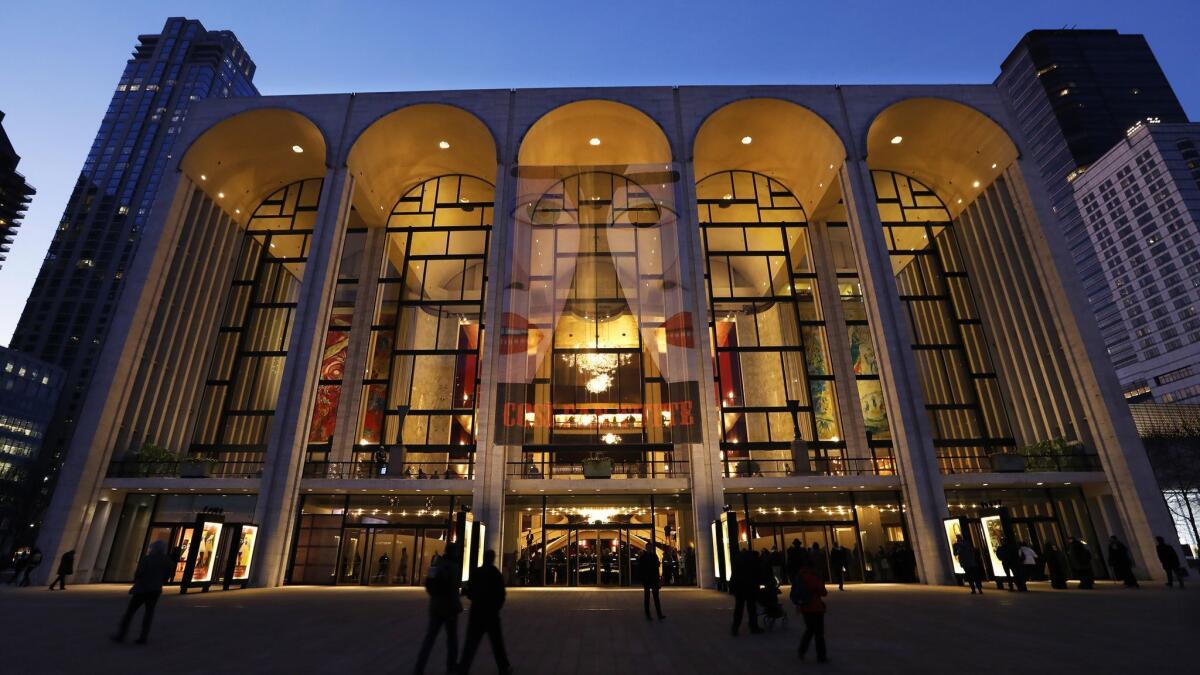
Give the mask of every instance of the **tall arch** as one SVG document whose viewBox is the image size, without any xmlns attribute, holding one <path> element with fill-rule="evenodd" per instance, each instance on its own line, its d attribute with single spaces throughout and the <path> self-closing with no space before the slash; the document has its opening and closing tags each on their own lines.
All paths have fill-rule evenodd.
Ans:
<svg viewBox="0 0 1200 675">
<path fill-rule="evenodd" d="M 547 112 L 530 127 L 522 139 L 518 153 L 518 163 L 523 166 L 603 166 L 668 164 L 673 160 L 670 144 L 661 127 L 646 114 L 628 105 L 607 100 L 591 99 L 569 103 Z"/>
</svg>

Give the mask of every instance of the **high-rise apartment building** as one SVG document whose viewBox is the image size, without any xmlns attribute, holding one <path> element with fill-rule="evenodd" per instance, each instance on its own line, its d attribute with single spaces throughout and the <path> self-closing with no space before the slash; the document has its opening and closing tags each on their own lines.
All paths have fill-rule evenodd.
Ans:
<svg viewBox="0 0 1200 675">
<path fill-rule="evenodd" d="M 1126 137 L 1075 179 L 1072 185 L 1085 229 L 1108 285 L 1113 289 L 1119 318 L 1128 333 L 1134 357 L 1116 368 L 1127 398 L 1151 397 L 1160 402 L 1200 402 L 1200 124 L 1138 124 L 1130 129 Z"/>
<path fill-rule="evenodd" d="M 30 526 L 21 516 L 18 507 L 24 491 L 23 487 L 36 460 L 41 443 L 49 424 L 62 384 L 62 373 L 60 369 L 13 350 L 0 347 L 0 556 L 7 556 L 14 541 Z"/>
<path fill-rule="evenodd" d="M 16 169 L 20 159 L 2 126 L 0 126 L 0 264 L 4 261 L 26 209 L 35 190 Z M 4 113 L 0 110 L 0 122 L 4 117 Z"/>
<path fill-rule="evenodd" d="M 231 31 L 209 31 L 198 21 L 177 17 L 168 19 L 161 33 L 141 36 L 121 76 L 55 234 L 9 346 L 63 368 L 66 373 L 63 392 L 30 485 L 26 508 L 33 520 L 53 486 L 111 320 L 128 269 L 175 146 L 178 133 L 193 104 L 200 99 L 258 95 L 252 83 L 255 65 Z"/>
<path fill-rule="evenodd" d="M 1031 154 L 1047 185 L 1052 208 L 1068 244 L 1081 282 L 1113 364 L 1120 369 L 1138 361 L 1139 353 L 1129 336 L 1118 306 L 1076 206 L 1070 181 L 1118 142 L 1133 124 L 1151 118 L 1170 123 L 1187 122 L 1185 114 L 1143 35 L 1123 35 L 1114 30 L 1037 30 L 1027 33 L 1004 61 L 996 84 L 1008 100 L 1014 116 L 1028 141 Z"/>
</svg>

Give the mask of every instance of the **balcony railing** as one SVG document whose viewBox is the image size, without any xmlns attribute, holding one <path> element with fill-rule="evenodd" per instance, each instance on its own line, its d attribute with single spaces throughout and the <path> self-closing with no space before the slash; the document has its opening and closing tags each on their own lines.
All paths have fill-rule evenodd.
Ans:
<svg viewBox="0 0 1200 675">
<path fill-rule="evenodd" d="M 954 455 L 939 455 L 938 460 L 940 473 L 947 474 L 1006 472 L 1085 472 L 1101 471 L 1102 467 L 1098 455 L 1083 453 L 1051 454 L 1023 454 L 1011 453 L 1006 455 L 996 455 L 996 457 L 1011 458 L 1018 466 L 1023 464 L 1023 468 L 1009 468 L 1001 466 L 1000 462 L 987 455 L 968 456 Z"/>
<path fill-rule="evenodd" d="M 309 461 L 304 466 L 303 477 L 310 479 L 357 480 L 378 479 L 440 479 L 465 480 L 473 478 L 473 465 L 458 461 L 407 462 L 400 464 L 385 462 L 361 461 L 343 462 Z"/>
<path fill-rule="evenodd" d="M 725 478 L 742 478 L 822 475 L 827 476 L 856 476 L 871 475 L 888 476 L 895 475 L 895 462 L 889 457 L 853 458 L 811 457 L 807 470 L 796 471 L 795 462 L 787 459 L 744 459 L 728 458 L 723 461 L 723 470 Z"/>
<path fill-rule="evenodd" d="M 110 463 L 107 475 L 114 478 L 154 477 L 159 478 L 257 478 L 262 476 L 263 461 L 218 461 L 214 462 L 185 460 L 179 461 L 155 461 L 119 460 Z"/>
<path fill-rule="evenodd" d="M 688 477 L 688 465 L 686 461 L 676 460 L 669 461 L 615 460 L 611 461 L 611 472 L 608 471 L 608 464 L 604 462 L 594 465 L 595 469 L 589 468 L 589 461 L 569 461 L 548 458 L 508 462 L 506 472 L 507 478 L 520 479 L 566 479 L 609 478 L 614 479 L 679 478 Z"/>
</svg>

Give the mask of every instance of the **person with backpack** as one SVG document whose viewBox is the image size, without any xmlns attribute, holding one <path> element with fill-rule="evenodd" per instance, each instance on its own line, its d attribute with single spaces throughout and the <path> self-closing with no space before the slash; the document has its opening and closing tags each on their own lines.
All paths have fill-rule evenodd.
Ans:
<svg viewBox="0 0 1200 675">
<path fill-rule="evenodd" d="M 460 582 L 460 564 L 457 544 L 451 543 L 446 546 L 445 553 L 432 563 L 425 580 L 425 589 L 430 598 L 427 630 L 413 672 L 419 675 L 423 673 L 434 643 L 444 626 L 447 637 L 447 672 L 455 672 L 457 665 L 457 619 L 463 608 L 459 598 Z"/>
<path fill-rule="evenodd" d="M 790 598 L 797 607 L 806 626 L 798 648 L 798 657 L 803 660 L 811 643 L 815 641 L 818 664 L 828 662 L 824 623 L 826 606 L 822 598 L 828 593 L 824 583 L 808 563 L 801 567 L 799 574 L 793 581 Z"/>
</svg>

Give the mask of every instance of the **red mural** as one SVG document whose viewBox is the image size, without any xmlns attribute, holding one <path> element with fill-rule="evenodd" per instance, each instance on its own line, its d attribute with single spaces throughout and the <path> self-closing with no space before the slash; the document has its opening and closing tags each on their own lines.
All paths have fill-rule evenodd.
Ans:
<svg viewBox="0 0 1200 675">
<path fill-rule="evenodd" d="M 317 388 L 308 443 L 325 443 L 331 440 L 335 429 L 336 419 L 341 392 L 341 381 L 343 377 L 353 309 L 349 307 L 335 307 L 331 315 L 325 341 L 319 375 L 319 379 L 324 382 L 336 381 L 338 384 L 320 384 Z"/>
</svg>

